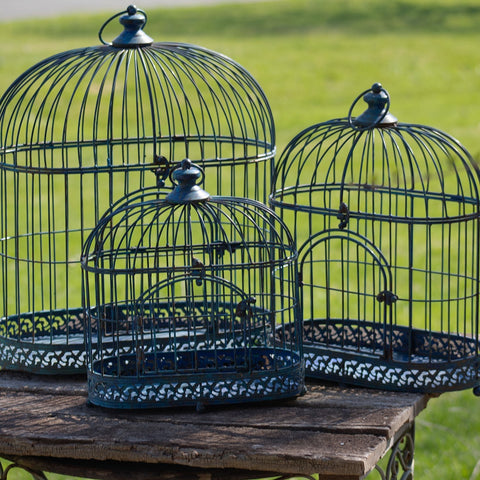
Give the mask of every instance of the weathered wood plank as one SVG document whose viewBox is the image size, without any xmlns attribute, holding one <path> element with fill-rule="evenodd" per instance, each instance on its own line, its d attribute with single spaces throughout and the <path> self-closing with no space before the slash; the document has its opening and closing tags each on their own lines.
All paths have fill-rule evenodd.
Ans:
<svg viewBox="0 0 480 480">
<path fill-rule="evenodd" d="M 26 415 L 24 420 L 30 420 L 30 425 L 13 425 L 14 429 L 1 428 L 2 443 L 1 454 L 27 456 L 34 455 L 61 458 L 125 461 L 130 462 L 175 464 L 200 468 L 225 468 L 290 473 L 317 473 L 342 475 L 351 474 L 359 476 L 369 471 L 380 459 L 387 445 L 385 439 L 371 435 L 343 435 L 339 434 L 292 432 L 276 430 L 264 431 L 246 428 L 211 427 L 205 432 L 189 425 L 145 431 L 145 425 L 125 432 L 108 422 L 98 422 L 99 434 L 92 436 L 90 431 L 72 421 L 66 422 L 51 418 L 33 420 Z"/>
<path fill-rule="evenodd" d="M 162 464 L 167 468 L 201 468 L 203 472 L 223 469 L 280 473 L 320 473 L 325 476 L 344 478 L 357 478 L 369 472 L 382 456 L 397 433 L 415 418 L 416 414 L 425 407 L 428 397 L 420 395 L 403 394 L 316 384 L 310 385 L 308 394 L 297 400 L 258 405 L 214 408 L 200 415 L 191 409 L 170 409 L 155 411 L 114 411 L 88 406 L 84 379 L 41 378 L 0 372 L 0 456 L 41 457 L 150 464 Z"/>
<path fill-rule="evenodd" d="M 284 429 L 304 431 L 320 431 L 344 433 L 354 433 L 359 432 L 385 436 L 388 440 L 399 427 L 410 420 L 410 410 L 403 408 L 374 407 L 370 409 L 354 407 L 321 408 L 316 410 L 315 416 L 312 408 L 296 408 L 292 405 L 285 406 L 280 403 L 270 407 L 263 406 L 216 408 L 199 415 L 190 408 L 186 411 L 170 410 L 155 413 L 135 412 L 115 412 L 115 418 L 120 422 L 128 422 L 147 423 L 151 425 L 162 423 L 175 424 L 191 424 L 203 428 L 210 425 L 223 426 L 244 426 L 263 429 Z M 94 417 L 111 417 L 112 412 L 92 407 L 87 407 L 85 397 L 68 395 L 57 396 L 50 394 L 41 396 L 41 403 L 38 394 L 28 392 L 8 393 L 0 391 L 0 409 L 8 409 L 10 417 L 33 409 L 36 414 L 47 416 L 85 416 L 85 422 Z"/>
<path fill-rule="evenodd" d="M 71 458 L 175 464 L 204 468 L 225 468 L 265 470 L 269 471 L 314 473 L 319 471 L 361 474 L 379 459 L 386 447 L 386 439 L 375 435 L 330 433 L 284 428 L 266 429 L 235 426 L 223 426 L 209 425 L 205 429 L 193 424 L 174 424 L 167 422 L 130 421 L 113 416 L 90 416 L 70 414 L 47 414 L 43 411 L 16 410 L 13 417 L 0 419 L 0 434 L 2 439 L 1 454 L 27 456 L 32 455 Z"/>
</svg>

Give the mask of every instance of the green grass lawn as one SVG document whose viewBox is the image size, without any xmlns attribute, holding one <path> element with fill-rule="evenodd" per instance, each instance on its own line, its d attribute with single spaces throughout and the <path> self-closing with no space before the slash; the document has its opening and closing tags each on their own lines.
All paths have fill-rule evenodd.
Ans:
<svg viewBox="0 0 480 480">
<path fill-rule="evenodd" d="M 226 54 L 247 68 L 258 80 L 270 101 L 276 123 L 277 147 L 280 152 L 292 136 L 308 125 L 333 118 L 346 116 L 352 102 L 358 94 L 376 82 L 381 82 L 391 95 L 391 111 L 400 121 L 432 125 L 458 138 L 476 158 L 480 158 L 480 7 L 478 0 L 404 0 L 388 2 L 377 0 L 278 0 L 274 2 L 148 11 L 147 33 L 157 41 L 177 41 L 195 43 Z M 443 395 L 433 400 L 417 421 L 415 470 L 417 479 L 468 480 L 480 479 L 480 416 L 476 416 L 480 401 L 469 391 Z M 59 20 L 35 20 L 3 24 L 0 30 L 0 91 L 4 90 L 16 77 L 34 63 L 50 55 L 72 48 L 98 44 L 97 33 L 104 20 L 114 12 L 101 15 L 63 18 Z M 108 39 L 117 35 L 116 23 L 103 34 Z M 17 473 L 8 480 L 28 478 Z M 374 472 L 369 478 L 378 478 Z"/>
</svg>

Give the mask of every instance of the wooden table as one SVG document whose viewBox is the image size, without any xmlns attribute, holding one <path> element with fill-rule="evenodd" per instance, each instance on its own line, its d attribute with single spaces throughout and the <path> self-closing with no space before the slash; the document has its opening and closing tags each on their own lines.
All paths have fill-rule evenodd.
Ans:
<svg viewBox="0 0 480 480">
<path fill-rule="evenodd" d="M 225 479 L 229 480 L 278 476 L 286 478 L 301 474 L 306 478 L 318 472 L 321 479 L 360 479 L 371 471 L 388 451 L 392 452 L 392 469 L 404 462 L 406 471 L 413 466 L 413 428 L 415 416 L 427 405 L 428 395 L 397 393 L 317 383 L 308 385 L 308 393 L 299 399 L 259 405 L 219 407 L 200 413 L 187 409 L 148 411 L 111 411 L 87 405 L 85 378 L 39 377 L 0 371 L 0 456 L 37 472 L 46 471 L 96 478 L 119 479 Z M 390 478 L 390 473 L 385 473 L 382 478 Z"/>
</svg>

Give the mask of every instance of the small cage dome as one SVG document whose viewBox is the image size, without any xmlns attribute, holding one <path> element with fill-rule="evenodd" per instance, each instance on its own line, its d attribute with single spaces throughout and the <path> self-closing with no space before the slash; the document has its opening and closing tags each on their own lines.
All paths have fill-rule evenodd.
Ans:
<svg viewBox="0 0 480 480">
<path fill-rule="evenodd" d="M 303 365 L 301 357 L 301 329 L 299 321 L 295 245 L 287 228 L 269 208 L 258 201 L 232 197 L 210 196 L 197 184 L 202 172 L 187 159 L 172 173 L 176 188 L 166 196 L 156 188 L 146 189 L 130 195 L 107 212 L 85 242 L 82 258 L 84 273 L 88 390 L 90 402 L 104 407 L 137 408 L 234 403 L 276 399 L 296 396 L 303 391 Z"/>
<path fill-rule="evenodd" d="M 131 6 L 104 24 L 99 35 L 102 43 L 106 25 L 118 15 L 124 30 L 109 44 L 72 50 L 47 58 L 25 72 L 9 87 L 0 100 L 0 189 L 2 197 L 0 231 L 1 266 L 0 273 L 1 304 L 0 309 L 0 367 L 44 373 L 65 373 L 84 368 L 83 332 L 81 326 L 81 271 L 79 260 L 83 242 L 107 208 L 127 193 L 142 188 L 168 183 L 171 159 L 189 157 L 205 169 L 212 169 L 215 173 L 208 176 L 208 189 L 213 194 L 248 196 L 265 200 L 265 182 L 270 183 L 271 158 L 274 154 L 274 126 L 270 107 L 260 86 L 244 68 L 221 54 L 194 45 L 166 42 L 156 43 L 142 30 L 147 18 L 143 12 Z"/>
<path fill-rule="evenodd" d="M 304 325 L 304 349 L 306 361 L 306 375 L 348 383 L 408 391 L 432 392 L 474 387 L 478 385 L 478 339 L 480 174 L 478 167 L 467 151 L 454 138 L 431 127 L 401 123 L 389 112 L 390 96 L 379 83 L 355 99 L 347 117 L 313 125 L 293 138 L 282 153 L 275 170 L 271 203 L 286 223 L 293 226 L 299 248 L 299 267 Z M 351 115 L 362 95 L 369 107 L 358 118 Z"/>
</svg>

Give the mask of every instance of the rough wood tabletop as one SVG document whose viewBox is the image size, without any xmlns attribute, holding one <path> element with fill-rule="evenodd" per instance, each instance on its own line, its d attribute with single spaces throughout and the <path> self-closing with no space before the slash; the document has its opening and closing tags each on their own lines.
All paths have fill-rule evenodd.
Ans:
<svg viewBox="0 0 480 480">
<path fill-rule="evenodd" d="M 225 469 L 256 472 L 320 474 L 340 478 L 359 478 L 371 470 L 390 447 L 392 443 L 426 405 L 428 397 L 423 395 L 389 392 L 317 383 L 308 385 L 308 394 L 295 400 L 245 406 L 214 407 L 201 414 L 189 408 L 140 411 L 113 411 L 87 405 L 86 383 L 84 378 L 44 377 L 17 374 L 0 371 L 0 457 L 29 457 L 75 461 L 126 462 L 145 465 L 163 465 L 166 470 L 187 467 L 210 470 Z"/>
</svg>

